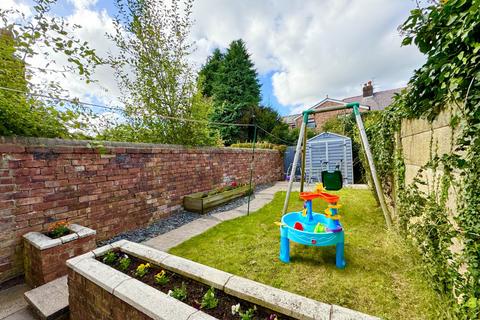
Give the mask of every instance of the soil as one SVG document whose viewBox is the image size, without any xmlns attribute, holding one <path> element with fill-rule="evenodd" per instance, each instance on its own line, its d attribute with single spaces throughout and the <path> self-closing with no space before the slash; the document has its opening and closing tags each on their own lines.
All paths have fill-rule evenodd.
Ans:
<svg viewBox="0 0 480 320">
<path fill-rule="evenodd" d="M 167 276 L 169 280 L 166 284 L 162 285 L 157 284 L 154 280 L 154 276 L 163 269 L 152 264 L 147 274 L 140 278 L 135 275 L 136 268 L 141 264 L 146 262 L 133 256 L 129 256 L 131 263 L 127 270 L 123 271 L 118 269 L 118 257 L 125 255 L 120 252 L 116 252 L 117 256 L 117 262 L 110 266 L 159 290 L 167 294 L 171 290 L 178 288 L 185 284 L 187 291 L 187 297 L 183 302 L 197 309 L 200 309 L 202 298 L 206 292 L 211 288 L 204 284 L 167 270 L 165 270 Z M 254 317 L 250 319 L 261 320 L 289 320 L 294 318 L 275 312 L 271 310 L 251 303 L 235 297 L 231 296 L 220 290 L 215 289 L 215 296 L 218 300 L 218 305 L 212 309 L 202 309 L 202 311 L 216 318 L 224 320 L 238 320 L 242 318 L 239 314 L 232 315 L 232 306 L 240 304 L 242 313 L 255 307 Z M 101 256 L 96 259 L 103 263 Z"/>
<path fill-rule="evenodd" d="M 61 234 L 56 234 L 53 232 L 47 232 L 46 235 L 51 238 L 54 239 L 56 239 L 64 236 L 67 235 L 71 234 L 72 232 L 73 231 L 69 230 L 65 232 L 64 232 Z"/>
</svg>

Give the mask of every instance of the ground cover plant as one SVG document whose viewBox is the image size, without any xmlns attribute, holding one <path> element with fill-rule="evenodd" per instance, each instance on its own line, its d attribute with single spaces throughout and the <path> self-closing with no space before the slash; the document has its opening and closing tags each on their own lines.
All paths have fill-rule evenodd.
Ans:
<svg viewBox="0 0 480 320">
<path fill-rule="evenodd" d="M 214 288 L 199 282 L 162 268 L 133 256 L 129 256 L 121 251 L 107 251 L 103 256 L 97 258 L 98 261 L 102 262 L 155 288 L 176 299 L 219 319 L 226 320 L 289 320 L 293 318 L 280 314 L 266 308 L 261 307 L 229 295 L 220 290 Z"/>
<path fill-rule="evenodd" d="M 335 267 L 335 247 L 309 247 L 291 244 L 291 264 L 286 264 L 279 262 L 279 229 L 273 223 L 280 220 L 285 192 L 277 193 L 273 201 L 253 214 L 220 224 L 170 250 L 171 253 L 244 277 L 320 301 L 339 305 L 387 319 L 415 319 L 446 318 L 440 306 L 443 301 L 429 287 L 420 274 L 419 258 L 411 246 L 405 243 L 399 235 L 386 231 L 381 211 L 378 207 L 370 190 L 345 189 L 335 193 L 341 196 L 341 215 L 346 237 L 345 250 L 347 265 L 346 270 L 340 270 Z M 298 197 L 298 193 L 292 193 L 289 211 L 301 210 L 303 203 Z M 314 211 L 323 212 L 326 204 L 314 201 Z"/>
</svg>

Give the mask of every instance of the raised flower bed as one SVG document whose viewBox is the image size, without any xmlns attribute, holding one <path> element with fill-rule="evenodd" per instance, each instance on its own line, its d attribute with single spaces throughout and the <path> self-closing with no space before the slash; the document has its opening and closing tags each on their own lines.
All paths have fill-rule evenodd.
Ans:
<svg viewBox="0 0 480 320">
<path fill-rule="evenodd" d="M 186 210 L 193 212 L 201 213 L 205 213 L 211 210 L 216 207 L 226 203 L 249 193 L 251 190 L 248 185 L 238 186 L 234 183 L 233 185 L 209 191 L 210 192 L 199 192 L 188 195 L 184 197 L 183 201 L 183 205 Z"/>
<path fill-rule="evenodd" d="M 25 280 L 28 285 L 32 287 L 36 287 L 51 281 L 67 274 L 66 260 L 92 250 L 96 247 L 96 234 L 95 230 L 75 224 L 58 223 L 49 228 L 48 232 L 44 233 L 36 232 L 30 232 L 23 235 L 24 243 L 24 260 Z"/>
<path fill-rule="evenodd" d="M 139 244 L 123 240 L 106 246 L 67 261 L 69 269 L 68 277 L 70 314 L 70 320 L 87 319 L 161 319 L 190 320 L 207 319 L 262 319 L 266 320 L 299 319 L 374 319 L 366 315 L 336 306 L 326 304 L 246 279 Z"/>
</svg>

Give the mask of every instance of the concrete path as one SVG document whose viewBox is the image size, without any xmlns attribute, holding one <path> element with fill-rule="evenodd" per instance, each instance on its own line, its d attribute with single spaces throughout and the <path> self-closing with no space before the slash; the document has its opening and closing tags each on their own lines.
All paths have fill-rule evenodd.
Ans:
<svg viewBox="0 0 480 320">
<path fill-rule="evenodd" d="M 205 215 L 205 217 L 195 220 L 176 229 L 143 242 L 144 244 L 162 251 L 167 251 L 172 248 L 197 235 L 201 234 L 219 223 L 246 215 L 248 210 L 247 203 L 243 205 L 231 210 L 213 214 L 211 215 Z M 250 213 L 257 211 L 272 200 L 276 192 L 287 190 L 287 182 L 282 181 L 274 184 L 273 186 L 255 193 L 250 203 Z M 295 191 L 299 191 L 300 183 L 294 183 L 292 190 Z M 305 191 L 313 189 L 314 185 L 306 185 Z"/>
<path fill-rule="evenodd" d="M 20 284 L 1 291 L 0 292 L 0 320 L 33 320 L 37 319 L 34 315 L 33 311 L 29 308 L 27 303 L 23 296 L 26 291 L 30 290 L 26 284 Z"/>
</svg>

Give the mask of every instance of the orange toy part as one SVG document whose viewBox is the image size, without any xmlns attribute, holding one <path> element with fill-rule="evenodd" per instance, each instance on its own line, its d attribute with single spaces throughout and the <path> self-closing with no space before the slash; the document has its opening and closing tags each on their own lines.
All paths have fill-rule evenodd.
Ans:
<svg viewBox="0 0 480 320">
<path fill-rule="evenodd" d="M 300 198 L 304 200 L 312 200 L 317 198 L 321 198 L 328 202 L 329 203 L 337 203 L 339 199 L 339 196 L 334 195 L 323 192 L 318 193 L 314 192 L 301 192 L 300 194 Z"/>
</svg>

